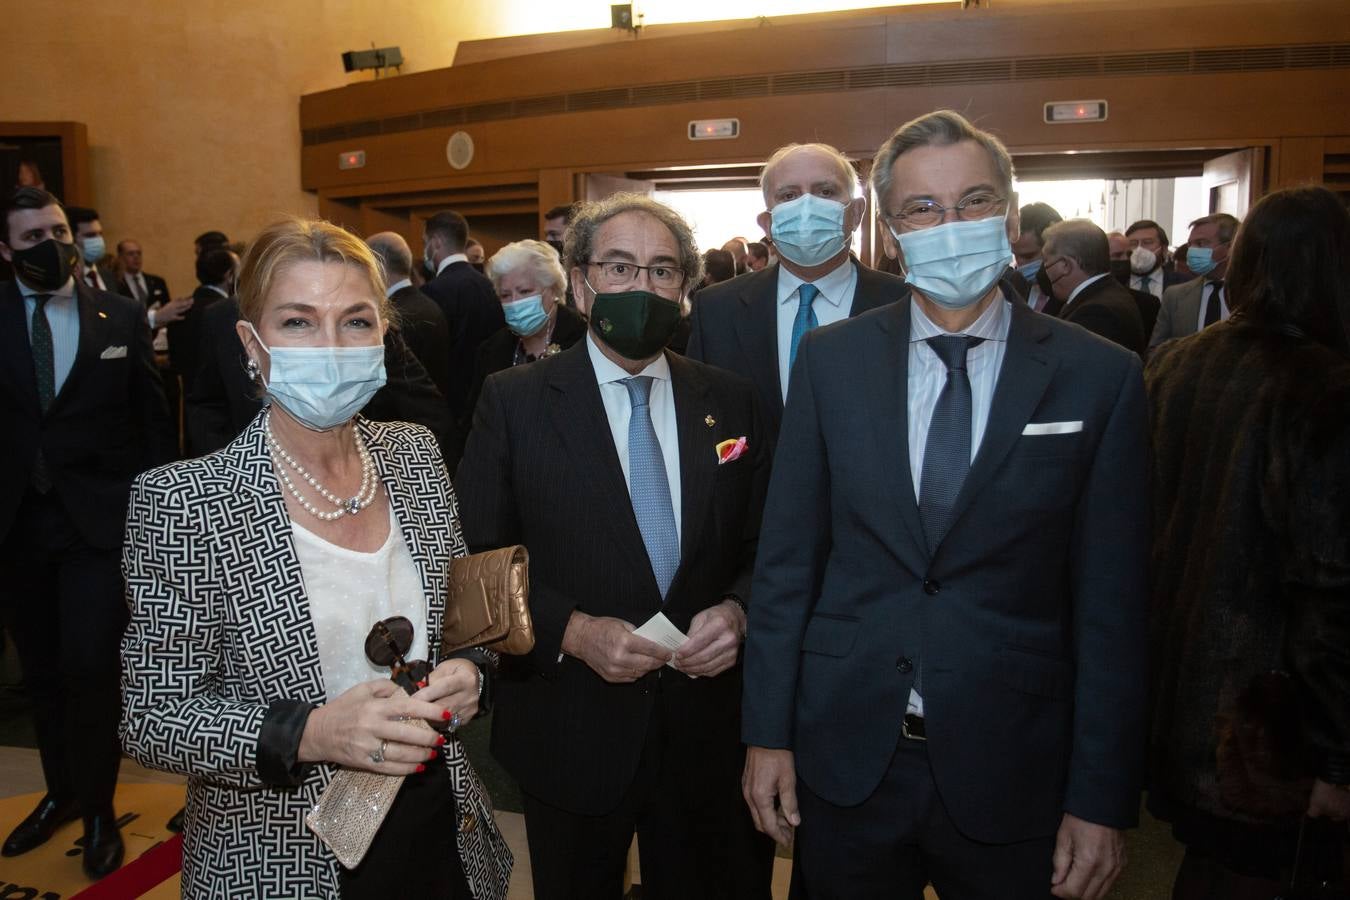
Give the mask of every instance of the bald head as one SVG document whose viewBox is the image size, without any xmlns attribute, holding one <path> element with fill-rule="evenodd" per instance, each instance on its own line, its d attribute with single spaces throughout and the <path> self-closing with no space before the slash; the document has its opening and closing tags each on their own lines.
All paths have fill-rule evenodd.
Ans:
<svg viewBox="0 0 1350 900">
<path fill-rule="evenodd" d="M 1131 252 L 1130 239 L 1120 232 L 1112 232 L 1107 235 L 1109 244 L 1110 254 L 1111 261 L 1125 260 L 1129 260 Z"/>
<path fill-rule="evenodd" d="M 858 193 L 858 176 L 849 160 L 837 148 L 821 143 L 805 144 L 791 144 L 778 149 L 769 159 L 761 173 L 760 186 L 768 209 L 810 192 L 845 204 Z"/>
<path fill-rule="evenodd" d="M 367 244 L 383 266 L 387 283 L 391 284 L 410 277 L 412 266 L 412 256 L 410 248 L 405 239 L 396 232 L 388 231 L 375 234 L 367 238 Z"/>
<path fill-rule="evenodd" d="M 1058 223 L 1047 229 L 1044 235 L 1045 245 L 1043 256 L 1047 260 L 1057 257 L 1068 257 L 1075 261 L 1087 276 L 1109 272 L 1109 244 L 1105 232 L 1093 222 L 1083 219 L 1074 219 Z"/>
</svg>

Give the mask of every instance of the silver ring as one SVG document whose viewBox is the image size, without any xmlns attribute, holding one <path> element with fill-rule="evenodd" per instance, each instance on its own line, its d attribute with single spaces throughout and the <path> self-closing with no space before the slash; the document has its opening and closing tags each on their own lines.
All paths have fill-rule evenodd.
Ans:
<svg viewBox="0 0 1350 900">
<path fill-rule="evenodd" d="M 457 713 L 453 713 L 448 726 L 450 731 L 453 732 L 460 726 L 461 722 L 459 714 Z"/>
<path fill-rule="evenodd" d="M 385 752 L 387 741 L 385 740 L 381 740 L 379 748 L 370 754 L 370 758 L 374 763 L 379 764 L 383 763 L 385 760 Z"/>
</svg>

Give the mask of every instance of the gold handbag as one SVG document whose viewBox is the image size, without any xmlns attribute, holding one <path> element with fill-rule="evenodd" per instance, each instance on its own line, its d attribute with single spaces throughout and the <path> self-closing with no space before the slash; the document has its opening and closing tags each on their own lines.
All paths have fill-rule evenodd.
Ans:
<svg viewBox="0 0 1350 900">
<path fill-rule="evenodd" d="M 481 646 L 506 655 L 524 655 L 534 647 L 534 637 L 529 607 L 528 554 L 524 546 L 517 545 L 453 559 L 449 571 L 449 585 L 442 638 L 441 656 L 466 647 Z"/>
</svg>

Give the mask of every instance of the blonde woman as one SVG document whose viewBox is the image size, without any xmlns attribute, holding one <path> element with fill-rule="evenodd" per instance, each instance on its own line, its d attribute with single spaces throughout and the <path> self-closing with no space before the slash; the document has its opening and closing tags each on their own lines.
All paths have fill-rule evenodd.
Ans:
<svg viewBox="0 0 1350 900">
<path fill-rule="evenodd" d="M 123 747 L 142 764 L 189 776 L 182 880 L 184 897 L 387 897 L 502 898 L 509 875 L 511 858 L 494 826 L 487 798 L 459 742 L 409 721 L 465 723 L 484 705 L 493 658 L 479 649 L 436 660 L 450 560 L 466 552 L 447 473 L 431 433 L 416 425 L 365 421 L 357 413 L 384 381 L 382 338 L 391 318 L 379 269 L 366 244 L 327 222 L 290 220 L 267 227 L 250 247 L 240 268 L 238 337 L 268 405 L 237 439 L 214 455 L 149 471 L 134 483 L 123 558 L 132 616 L 123 644 Z M 338 767 L 409 776 L 365 859 L 356 870 L 345 870 L 303 822 Z M 402 615 L 414 625 L 410 658 L 429 659 L 435 668 L 411 697 L 365 657 L 365 640 L 375 622 Z"/>
</svg>

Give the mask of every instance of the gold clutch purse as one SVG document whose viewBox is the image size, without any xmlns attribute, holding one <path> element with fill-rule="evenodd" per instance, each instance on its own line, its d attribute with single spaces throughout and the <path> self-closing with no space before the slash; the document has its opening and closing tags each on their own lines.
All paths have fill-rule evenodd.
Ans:
<svg viewBox="0 0 1350 900">
<path fill-rule="evenodd" d="M 524 655 L 534 647 L 534 638 L 529 606 L 528 554 L 524 546 L 518 545 L 453 559 L 449 572 L 449 584 L 442 639 L 441 656 L 466 647 L 481 646 L 506 655 Z"/>
</svg>

